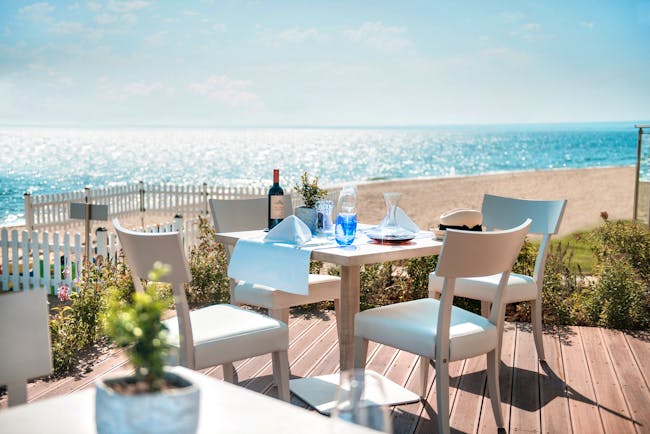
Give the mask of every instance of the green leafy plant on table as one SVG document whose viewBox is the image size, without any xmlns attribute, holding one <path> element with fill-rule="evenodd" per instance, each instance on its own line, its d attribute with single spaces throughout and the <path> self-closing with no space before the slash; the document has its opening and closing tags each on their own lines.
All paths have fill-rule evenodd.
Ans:
<svg viewBox="0 0 650 434">
<path fill-rule="evenodd" d="M 301 177 L 300 182 L 296 183 L 294 187 L 296 191 L 303 199 L 305 207 L 314 208 L 317 201 L 326 197 L 328 191 L 319 187 L 318 182 L 318 178 L 317 176 L 310 180 L 309 174 L 305 171 Z"/>
<path fill-rule="evenodd" d="M 132 384 L 124 383 L 115 383 L 112 388 L 125 387 L 134 388 L 133 393 L 159 391 L 165 387 L 164 368 L 166 354 L 170 347 L 167 342 L 167 328 L 162 321 L 162 315 L 170 307 L 170 300 L 159 295 L 155 285 L 150 283 L 146 287 L 144 293 L 134 292 L 131 301 L 125 301 L 117 291 L 113 291 L 110 296 L 107 310 L 104 319 L 104 330 L 117 346 L 125 348 L 129 359 L 135 370 L 134 378 L 137 382 Z M 167 266 L 157 262 L 149 276 L 150 282 L 156 282 L 170 270 Z"/>
</svg>

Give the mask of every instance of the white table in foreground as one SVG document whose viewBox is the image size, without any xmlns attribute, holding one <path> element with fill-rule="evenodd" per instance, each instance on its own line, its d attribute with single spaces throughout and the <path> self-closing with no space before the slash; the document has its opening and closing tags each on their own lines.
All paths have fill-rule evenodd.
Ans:
<svg viewBox="0 0 650 434">
<path fill-rule="evenodd" d="M 341 247 L 336 245 L 315 247 L 312 251 L 311 259 L 341 265 L 341 291 L 340 308 L 336 319 L 340 326 L 339 342 L 340 356 L 340 370 L 352 369 L 354 364 L 354 316 L 359 311 L 360 301 L 360 269 L 363 265 L 435 255 L 439 254 L 443 242 L 433 239 L 433 233 L 422 233 L 410 242 L 395 244 L 380 244 L 370 241 L 362 233 L 352 246 Z M 334 401 L 338 374 L 310 377 L 291 380 L 290 387 L 292 391 L 311 406 L 323 413 L 329 413 Z M 384 378 L 385 402 L 393 405 L 417 401 L 419 396 Z M 216 234 L 216 241 L 234 246 L 239 239 L 261 239 L 265 233 L 259 230 Z"/>
<path fill-rule="evenodd" d="M 214 379 L 182 367 L 174 367 L 174 371 L 196 381 L 201 390 L 200 418 L 197 434 L 208 434 L 275 433 L 279 434 L 302 433 L 329 434 L 333 432 L 343 432 L 351 434 L 369 434 L 377 432 L 336 419 L 331 419 L 284 402 L 225 382 Z M 4 434 L 42 433 L 55 434 L 89 434 L 96 433 L 95 420 L 95 389 L 91 388 L 82 391 L 11 408 L 0 411 L 0 431 Z"/>
</svg>

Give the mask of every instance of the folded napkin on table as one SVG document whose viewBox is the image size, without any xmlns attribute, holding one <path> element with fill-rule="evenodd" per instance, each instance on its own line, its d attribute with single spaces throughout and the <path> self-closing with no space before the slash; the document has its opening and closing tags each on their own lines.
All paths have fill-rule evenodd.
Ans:
<svg viewBox="0 0 650 434">
<path fill-rule="evenodd" d="M 453 229 L 476 231 L 482 231 L 482 214 L 479 210 L 465 209 L 454 209 L 443 213 L 440 217 L 440 223 L 439 228 L 440 230 Z"/>
<path fill-rule="evenodd" d="M 408 216 L 400 207 L 396 207 L 396 218 L 398 226 L 409 231 L 417 233 L 420 229 Z M 378 226 L 380 228 L 386 225 L 388 220 L 388 216 L 386 216 Z"/>
<path fill-rule="evenodd" d="M 311 251 L 297 248 L 311 239 L 311 233 L 308 227 L 299 219 L 292 215 L 285 219 L 270 231 L 263 240 L 250 240 L 240 239 L 235 246 L 228 268 L 228 276 L 235 279 L 267 286 L 284 291 L 304 295 L 308 294 L 309 267 Z"/>
</svg>

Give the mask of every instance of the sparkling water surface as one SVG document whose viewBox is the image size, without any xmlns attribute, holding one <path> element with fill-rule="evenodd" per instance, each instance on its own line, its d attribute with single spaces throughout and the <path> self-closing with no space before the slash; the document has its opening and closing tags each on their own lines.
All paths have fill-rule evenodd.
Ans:
<svg viewBox="0 0 650 434">
<path fill-rule="evenodd" d="M 87 129 L 0 127 L 0 225 L 23 222 L 23 193 L 38 194 L 79 190 L 87 186 L 95 188 L 139 181 L 187 185 L 214 184 L 239 184 L 270 185 L 273 168 L 280 168 L 282 185 L 291 187 L 304 170 L 319 177 L 322 185 L 385 179 L 457 176 L 527 170 L 635 165 L 637 133 L 633 123 L 485 126 L 459 126 L 408 128 L 297 128 L 288 129 L 255 128 L 247 129 L 153 128 Z"/>
</svg>

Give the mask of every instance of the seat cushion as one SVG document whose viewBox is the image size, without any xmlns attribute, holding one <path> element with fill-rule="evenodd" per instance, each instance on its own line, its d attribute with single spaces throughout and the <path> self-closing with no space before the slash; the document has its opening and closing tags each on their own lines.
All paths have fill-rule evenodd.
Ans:
<svg viewBox="0 0 650 434">
<path fill-rule="evenodd" d="M 282 350 L 288 350 L 288 327 L 283 322 L 252 311 L 228 304 L 219 304 L 210 306 L 190 312 L 190 317 L 195 348 L 195 370 Z M 177 318 L 173 317 L 165 321 L 169 331 L 169 343 L 178 350 L 179 346 L 178 324 Z M 178 364 L 177 352 L 173 357 Z"/>
<path fill-rule="evenodd" d="M 435 358 L 435 341 L 437 333 L 437 319 L 440 302 L 434 299 L 427 298 L 385 306 L 357 313 L 355 317 L 355 336 L 360 337 L 423 356 L 431 358 Z M 454 306 L 452 310 L 450 333 L 450 360 L 456 360 L 470 357 L 489 352 L 497 346 L 497 327 L 485 318 Z"/>
<path fill-rule="evenodd" d="M 245 304 L 262 307 L 269 309 L 280 309 L 312 303 L 336 299 L 340 299 L 340 278 L 336 276 L 332 276 L 320 274 L 309 274 L 309 294 L 305 295 L 294 294 L 286 292 L 268 286 L 242 281 L 238 282 L 234 290 L 234 303 Z"/>
<path fill-rule="evenodd" d="M 456 280 L 454 295 L 484 301 L 492 301 L 495 296 L 501 274 L 494 274 L 496 275 L 472 278 L 460 278 Z M 503 296 L 504 303 L 509 303 L 532 300 L 535 300 L 537 296 L 537 286 L 535 282 L 531 277 L 524 275 L 511 273 L 508 281 L 508 285 Z M 442 290 L 444 278 L 436 275 L 435 272 L 430 274 L 429 287 L 430 295 L 433 290 L 439 294 Z"/>
</svg>

